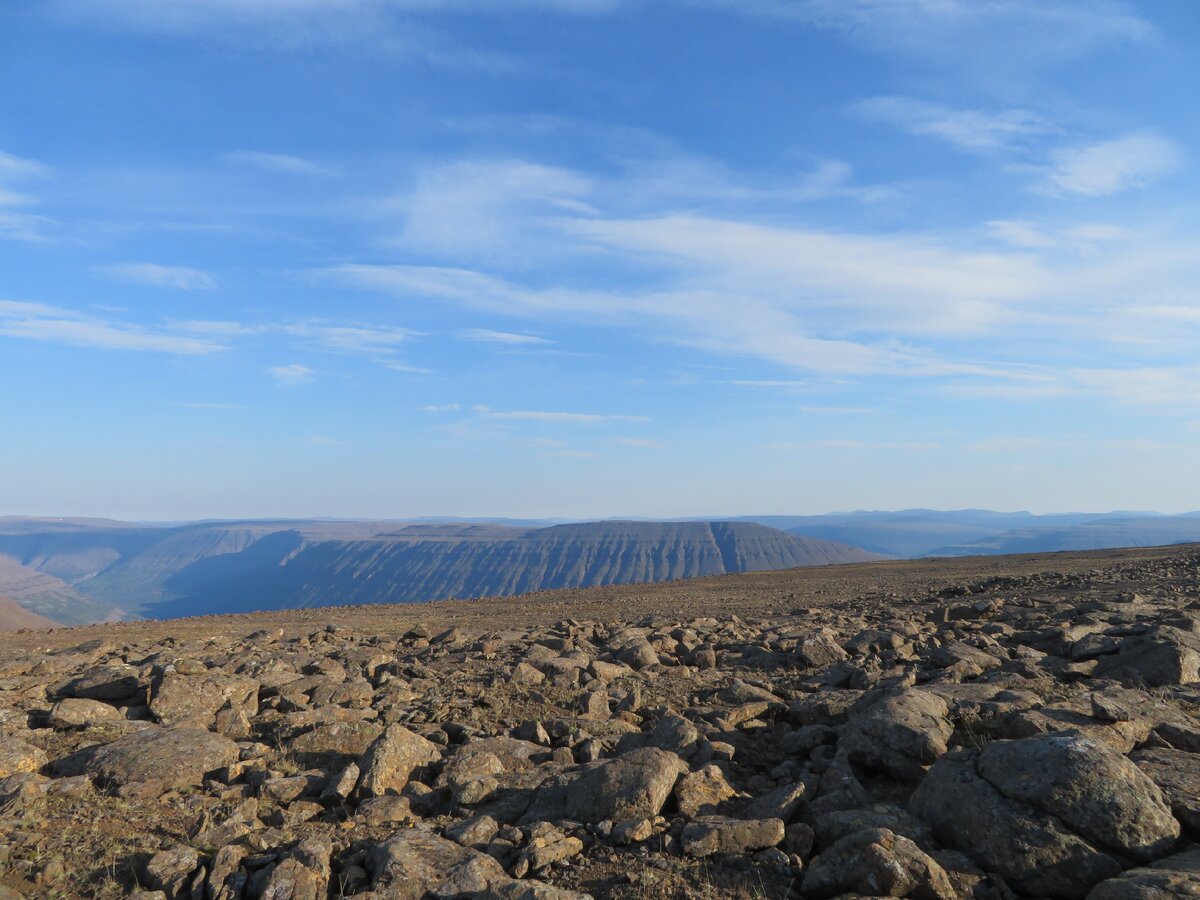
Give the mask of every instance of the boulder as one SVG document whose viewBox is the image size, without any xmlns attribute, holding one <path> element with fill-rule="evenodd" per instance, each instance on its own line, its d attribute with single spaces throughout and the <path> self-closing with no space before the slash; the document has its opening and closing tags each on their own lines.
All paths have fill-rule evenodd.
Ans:
<svg viewBox="0 0 1200 900">
<path fill-rule="evenodd" d="M 1100 660 L 1093 675 L 1118 678 L 1134 686 L 1148 686 L 1152 687 L 1188 684 L 1200 681 L 1200 637 L 1170 626 L 1161 625 L 1146 634 L 1123 638 L 1119 651 Z"/>
<path fill-rule="evenodd" d="M 1007 797 L 1032 806 L 1062 821 L 1067 827 L 1096 846 L 1143 863 L 1168 853 L 1181 831 L 1157 785 L 1130 760 L 1101 743 L 1077 736 L 1048 734 L 1016 741 L 994 741 L 979 756 L 978 773 Z"/>
<path fill-rule="evenodd" d="M 261 900 L 325 900 L 329 894 L 331 843 L 327 836 L 315 835 L 302 840 L 272 871 L 261 894 Z"/>
<path fill-rule="evenodd" d="M 15 737 L 7 736 L 0 734 L 0 778 L 6 778 L 15 774 L 36 772 L 48 763 L 47 756 L 41 749 Z"/>
<path fill-rule="evenodd" d="M 924 775 L 927 767 L 947 751 L 947 742 L 954 730 L 948 719 L 948 707 L 942 697 L 920 690 L 904 689 L 894 693 L 887 694 L 864 710 L 853 712 L 844 731 L 839 745 L 854 763 L 904 779 L 917 781 Z"/>
<path fill-rule="evenodd" d="M 165 674 L 156 685 L 149 705 L 151 712 L 160 723 L 169 726 L 187 726 L 201 728 L 212 728 L 218 711 L 225 707 L 242 711 L 251 716 L 257 712 L 259 683 L 249 677 L 213 672 L 202 675 Z"/>
<path fill-rule="evenodd" d="M 236 762 L 239 757 L 238 747 L 233 741 L 211 732 L 192 728 L 146 728 L 101 747 L 92 754 L 84 770 L 101 785 L 119 787 L 134 784 L 152 784 L 164 789 L 198 787 L 207 773 Z"/>
<path fill-rule="evenodd" d="M 82 727 L 103 722 L 124 720 L 122 713 L 116 707 L 101 701 L 83 698 L 67 698 L 58 702 L 51 708 L 47 723 L 52 727 L 60 729 Z"/>
<path fill-rule="evenodd" d="M 655 748 L 640 748 L 614 758 L 547 780 L 537 791 L 523 821 L 550 821 L 568 819 L 588 823 L 650 818 L 658 815 L 674 787 L 680 775 L 687 771 L 686 764 L 675 755 Z"/>
<path fill-rule="evenodd" d="M 713 765 L 708 765 L 696 772 L 683 775 L 675 785 L 674 796 L 679 811 L 685 816 L 693 818 L 699 815 L 715 813 L 723 802 L 736 796 L 737 792 L 727 781 L 720 767 Z"/>
<path fill-rule="evenodd" d="M 853 893 L 874 897 L 910 897 L 916 900 L 958 900 L 958 894 L 946 872 L 938 862 L 924 852 L 912 841 L 885 828 L 859 830 L 845 836 L 812 860 L 804 875 L 802 890 L 805 896 L 817 900 Z"/>
<path fill-rule="evenodd" d="M 1164 748 L 1149 748 L 1137 751 L 1130 758 L 1161 790 L 1175 817 L 1189 830 L 1200 836 L 1200 754 Z"/>
<path fill-rule="evenodd" d="M 147 861 L 144 871 L 144 879 L 146 886 L 153 890 L 161 890 L 169 900 L 177 897 L 186 896 L 192 882 L 192 877 L 201 864 L 197 851 L 190 847 L 181 846 L 156 853 Z"/>
<path fill-rule="evenodd" d="M 745 853 L 775 846 L 783 840 L 785 835 L 785 825 L 780 819 L 737 819 L 721 816 L 704 816 L 686 825 L 681 835 L 681 845 L 685 854 L 695 857 L 705 857 L 717 854 Z"/>
<path fill-rule="evenodd" d="M 986 870 L 1000 873 L 1016 891 L 1041 898 L 1082 898 L 1095 883 L 1118 874 L 1123 867 L 1117 858 L 1100 850 L 1065 827 L 1059 818 L 1006 796 L 978 773 L 979 753 L 965 750 L 948 753 L 935 762 L 910 799 L 910 810 L 925 822 L 942 844 L 961 851 Z"/>
<path fill-rule="evenodd" d="M 62 687 L 60 691 L 62 696 L 106 701 L 128 701 L 144 689 L 138 670 L 130 666 L 103 666 L 91 668 Z"/>
<path fill-rule="evenodd" d="M 1158 861 L 1149 866 L 1128 870 L 1118 877 L 1101 882 L 1087 896 L 1087 900 L 1170 900 L 1174 898 L 1200 898 L 1200 850 L 1193 849 Z"/>
<path fill-rule="evenodd" d="M 390 900 L 421 900 L 426 897 L 470 897 L 497 890 L 512 880 L 499 863 L 491 857 L 425 831 L 416 829 L 403 829 L 370 850 L 367 859 L 367 866 L 373 876 L 372 886 L 378 897 Z"/>
<path fill-rule="evenodd" d="M 407 785 L 414 770 L 438 759 L 440 754 L 436 745 L 399 724 L 395 724 L 388 727 L 369 747 L 362 757 L 359 764 L 361 772 L 358 788 L 363 797 L 380 796 L 389 793 L 398 793 Z"/>
</svg>

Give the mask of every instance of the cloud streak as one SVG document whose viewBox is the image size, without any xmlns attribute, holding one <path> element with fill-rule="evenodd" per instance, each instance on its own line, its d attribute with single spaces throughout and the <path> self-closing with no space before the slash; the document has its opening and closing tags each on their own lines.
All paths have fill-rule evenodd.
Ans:
<svg viewBox="0 0 1200 900">
<path fill-rule="evenodd" d="M 180 266 L 173 266 L 142 262 L 110 265 L 102 268 L 102 273 L 114 279 L 133 284 L 189 291 L 196 290 L 211 290 L 217 287 L 215 279 L 207 273 L 198 269 Z"/>
<path fill-rule="evenodd" d="M 182 334 L 130 324 L 119 323 L 65 309 L 33 303 L 0 300 L 0 336 L 108 350 L 144 351 L 173 354 L 201 356 L 227 349 L 225 344 L 204 336 Z"/>
</svg>

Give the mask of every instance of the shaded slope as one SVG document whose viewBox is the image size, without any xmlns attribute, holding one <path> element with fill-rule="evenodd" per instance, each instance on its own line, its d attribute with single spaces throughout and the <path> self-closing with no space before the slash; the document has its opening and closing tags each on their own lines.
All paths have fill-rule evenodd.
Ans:
<svg viewBox="0 0 1200 900">
<path fill-rule="evenodd" d="M 750 523 L 709 523 L 608 522 L 556 526 L 537 530 L 471 526 L 415 526 L 363 541 L 308 540 L 297 530 L 266 536 L 243 551 L 196 562 L 169 579 L 165 588 L 177 597 L 149 609 L 150 615 L 165 616 L 366 603 L 402 603 L 439 599 L 513 595 L 542 590 L 670 580 L 727 573 L 865 561 L 874 556 L 852 547 L 796 537 Z"/>
<path fill-rule="evenodd" d="M 112 611 L 94 603 L 86 596 L 62 580 L 27 567 L 6 556 L 0 556 L 0 592 L 26 610 L 46 617 L 60 624 L 82 624 L 100 621 L 109 617 Z"/>
<path fill-rule="evenodd" d="M 0 631 L 14 630 L 24 628 L 47 628 L 54 627 L 57 623 L 26 609 L 9 597 L 0 596 Z"/>
</svg>

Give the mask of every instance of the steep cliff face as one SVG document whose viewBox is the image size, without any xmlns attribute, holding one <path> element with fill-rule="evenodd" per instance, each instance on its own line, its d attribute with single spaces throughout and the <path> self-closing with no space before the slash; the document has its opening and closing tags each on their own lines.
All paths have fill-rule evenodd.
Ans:
<svg viewBox="0 0 1200 900">
<path fill-rule="evenodd" d="M 161 617 L 358 603 L 395 603 L 516 594 L 542 590 L 670 580 L 716 574 L 862 561 L 874 556 L 847 545 L 792 535 L 749 522 L 598 522 L 536 528 L 493 524 L 422 524 L 302 521 L 197 523 L 168 528 L 58 520 L 51 522 L 0 522 L 0 590 L 26 609 L 69 624 L 132 616 Z"/>
<path fill-rule="evenodd" d="M 464 528 L 415 526 L 364 540 L 311 539 L 296 530 L 268 535 L 241 552 L 199 560 L 168 579 L 164 588 L 175 598 L 149 607 L 148 614 L 160 616 L 365 603 L 393 603 L 517 594 L 550 589 L 669 580 L 737 572 L 865 561 L 875 556 L 848 546 L 794 536 L 750 523 L 705 523 L 607 522 L 556 526 L 537 530 L 470 526 Z"/>
</svg>

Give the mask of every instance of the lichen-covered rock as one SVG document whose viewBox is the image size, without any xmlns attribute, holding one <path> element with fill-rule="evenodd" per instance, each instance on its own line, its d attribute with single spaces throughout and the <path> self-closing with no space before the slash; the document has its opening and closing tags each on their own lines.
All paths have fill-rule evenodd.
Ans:
<svg viewBox="0 0 1200 900">
<path fill-rule="evenodd" d="M 948 719 L 948 706 L 940 696 L 924 691 L 908 689 L 885 695 L 864 710 L 853 713 L 838 744 L 854 763 L 904 779 L 917 780 L 923 776 L 928 766 L 947 751 L 947 742 L 954 730 Z"/>
<path fill-rule="evenodd" d="M 910 897 L 916 900 L 958 900 L 958 895 L 944 868 L 912 841 L 887 829 L 862 829 L 843 837 L 812 860 L 804 875 L 802 890 L 805 896 L 819 900 L 845 894 L 856 893 L 873 897 Z"/>
<path fill-rule="evenodd" d="M 66 698 L 56 703 L 51 709 L 47 722 L 52 727 L 61 729 L 65 728 L 82 727 L 98 723 L 124 720 L 120 710 L 110 704 L 96 700 L 81 698 Z"/>
<path fill-rule="evenodd" d="M 783 840 L 785 835 L 785 825 L 780 819 L 737 819 L 721 816 L 704 816 L 686 825 L 681 836 L 683 852 L 692 857 L 705 857 L 721 853 L 745 853 L 775 846 Z"/>
<path fill-rule="evenodd" d="M 654 748 L 640 748 L 622 755 L 546 781 L 537 792 L 522 821 L 550 821 L 568 819 L 582 822 L 621 821 L 654 817 L 660 812 L 679 778 L 688 768 L 676 755 Z"/>
<path fill-rule="evenodd" d="M 6 778 L 15 774 L 36 772 L 47 764 L 47 756 L 41 749 L 18 738 L 0 734 L 0 778 Z"/>
<path fill-rule="evenodd" d="M 373 887 L 379 897 L 395 900 L 421 900 L 427 896 L 446 897 L 470 897 L 500 888 L 512 880 L 499 863 L 491 857 L 419 829 L 403 829 L 373 848 L 367 857 L 367 865 L 373 876 Z"/>
<path fill-rule="evenodd" d="M 728 783 L 722 770 L 717 765 L 708 765 L 696 772 L 683 775 L 675 785 L 674 796 L 679 811 L 690 819 L 700 815 L 716 813 L 721 804 L 737 795 L 736 790 Z"/>
<path fill-rule="evenodd" d="M 1006 796 L 1057 817 L 1070 829 L 1097 846 L 1137 861 L 1148 861 L 1168 853 L 1181 831 L 1157 785 L 1132 762 L 1104 745 L 1075 735 L 1042 735 L 1017 741 L 996 741 L 984 749 L 978 758 L 978 773 Z"/>
<path fill-rule="evenodd" d="M 1095 676 L 1106 676 L 1123 679 L 1134 686 L 1148 686 L 1152 687 L 1189 684 L 1200 682 L 1200 636 L 1163 624 L 1147 634 L 1124 638 L 1117 653 L 1101 659 L 1095 669 Z"/>
<path fill-rule="evenodd" d="M 237 761 L 239 757 L 238 745 L 227 738 L 207 731 L 191 728 L 147 728 L 121 738 L 98 749 L 86 764 L 86 772 L 103 785 L 118 787 L 137 783 L 152 784 L 164 789 L 200 786 L 205 774 Z"/>
<path fill-rule="evenodd" d="M 1151 866 L 1131 869 L 1117 877 L 1101 882 L 1087 896 L 1087 900 L 1171 900 L 1175 898 L 1200 898 L 1200 850 L 1193 849 L 1155 862 Z"/>
<path fill-rule="evenodd" d="M 226 707 L 252 715 L 257 712 L 259 684 L 256 680 L 243 676 L 209 672 L 203 675 L 167 674 L 157 684 L 149 705 L 152 713 L 161 724 L 169 726 L 185 726 L 211 729 L 218 711 Z"/>
<path fill-rule="evenodd" d="M 1134 752 L 1131 758 L 1141 771 L 1145 773 L 1161 790 L 1174 815 L 1186 828 L 1200 835 L 1200 754 L 1164 748 L 1148 748 Z"/>
<path fill-rule="evenodd" d="M 399 793 L 407 784 L 414 770 L 438 759 L 440 754 L 436 745 L 399 724 L 389 726 L 369 747 L 362 757 L 359 764 L 361 772 L 358 788 L 363 797 L 381 796 L 388 793 Z"/>
<path fill-rule="evenodd" d="M 1117 858 L 1100 850 L 1065 827 L 1059 819 L 1034 807 L 1007 797 L 977 772 L 978 754 L 974 751 L 955 751 L 942 756 L 930 769 L 910 800 L 911 811 L 929 825 L 935 837 L 943 844 L 963 852 L 983 868 L 1000 874 L 1014 889 L 1032 896 L 1059 898 L 1082 898 L 1095 883 L 1120 873 L 1122 866 Z"/>
</svg>

